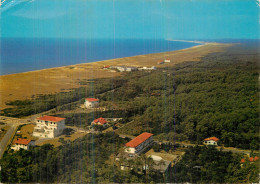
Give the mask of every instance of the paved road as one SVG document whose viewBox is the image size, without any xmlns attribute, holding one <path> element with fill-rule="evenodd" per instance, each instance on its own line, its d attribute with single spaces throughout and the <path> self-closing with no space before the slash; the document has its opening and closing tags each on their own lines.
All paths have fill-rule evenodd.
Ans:
<svg viewBox="0 0 260 184">
<path fill-rule="evenodd" d="M 0 143 L 0 159 L 1 159 L 9 142 L 9 140 L 11 140 L 13 135 L 14 135 L 15 130 L 16 132 L 17 125 L 14 125 L 10 127 L 3 138 L 2 139 Z"/>
</svg>

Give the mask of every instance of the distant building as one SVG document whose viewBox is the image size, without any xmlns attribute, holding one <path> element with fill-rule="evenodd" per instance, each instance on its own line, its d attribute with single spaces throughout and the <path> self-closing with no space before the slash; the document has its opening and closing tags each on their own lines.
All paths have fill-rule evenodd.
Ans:
<svg viewBox="0 0 260 184">
<path fill-rule="evenodd" d="M 94 120 L 94 122 L 93 120 L 91 124 L 94 125 L 101 125 L 106 126 L 108 122 L 103 118 L 101 117 L 97 119 Z"/>
<path fill-rule="evenodd" d="M 65 118 L 56 117 L 50 116 L 42 116 L 44 117 L 37 118 L 36 121 L 36 126 L 34 129 L 33 136 L 37 137 L 52 138 L 56 137 L 62 134 L 62 133 L 65 128 Z"/>
<path fill-rule="evenodd" d="M 164 63 L 170 63 L 171 61 L 172 60 L 166 59 L 165 58 Z"/>
<path fill-rule="evenodd" d="M 85 102 L 84 104 L 86 108 L 94 108 L 99 106 L 99 99 L 91 98 L 87 98 L 86 97 Z"/>
<path fill-rule="evenodd" d="M 138 68 L 138 70 L 156 70 L 156 67 L 154 66 L 150 67 L 146 67 Z"/>
<path fill-rule="evenodd" d="M 104 65 L 103 69 L 110 69 L 110 66 L 106 65 Z"/>
<path fill-rule="evenodd" d="M 164 64 L 164 61 L 158 61 L 157 64 Z"/>
<path fill-rule="evenodd" d="M 217 141 L 218 143 L 219 139 L 215 137 L 212 137 L 204 139 L 203 144 L 208 145 L 213 145 L 217 146 Z"/>
<path fill-rule="evenodd" d="M 14 140 L 13 145 L 12 144 L 11 149 L 12 149 L 16 151 L 21 150 L 19 149 L 30 150 L 28 149 L 32 146 L 35 146 L 35 141 L 29 140 L 31 139 L 25 139 L 19 138 L 16 140 Z"/>
<path fill-rule="evenodd" d="M 125 144 L 125 152 L 129 154 L 140 154 L 153 144 L 153 134 L 145 132 L 141 134 L 132 140 Z"/>
<path fill-rule="evenodd" d="M 137 71 L 138 70 L 137 67 L 131 67 L 127 66 L 129 67 L 125 66 L 118 66 L 117 69 L 121 72 L 127 71 L 125 72 Z"/>
</svg>

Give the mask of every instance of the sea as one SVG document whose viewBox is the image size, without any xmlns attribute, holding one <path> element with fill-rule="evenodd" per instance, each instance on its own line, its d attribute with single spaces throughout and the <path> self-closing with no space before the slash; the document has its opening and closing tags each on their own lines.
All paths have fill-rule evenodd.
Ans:
<svg viewBox="0 0 260 184">
<path fill-rule="evenodd" d="M 144 39 L 118 39 L 114 40 L 104 39 L 50 39 L 42 38 L 38 39 L 34 38 L 33 39 L 23 38 L 0 38 L 0 75 L 4 75 L 24 72 L 50 68 L 70 65 L 83 63 L 87 63 L 104 60 L 118 58 L 154 53 L 178 50 L 187 48 L 200 44 L 195 43 L 176 41 Z"/>
</svg>

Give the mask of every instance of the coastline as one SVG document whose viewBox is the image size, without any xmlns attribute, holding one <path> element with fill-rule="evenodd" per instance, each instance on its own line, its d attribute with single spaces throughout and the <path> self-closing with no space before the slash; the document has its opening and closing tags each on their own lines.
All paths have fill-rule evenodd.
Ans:
<svg viewBox="0 0 260 184">
<path fill-rule="evenodd" d="M 199 58 L 214 52 L 221 52 L 232 44 L 204 43 L 203 44 L 180 50 L 165 52 L 142 55 L 120 58 L 106 60 L 88 63 L 84 63 L 72 65 L 44 69 L 14 74 L 2 75 L 0 77 L 0 109 L 7 108 L 8 106 L 4 104 L 9 101 L 18 100 L 29 99 L 36 95 L 43 94 L 56 93 L 62 91 L 67 91 L 73 88 L 76 88 L 80 86 L 79 82 L 90 79 L 105 78 L 111 78 L 124 74 L 119 72 L 112 72 L 101 68 L 105 65 L 115 66 L 120 65 L 125 65 L 138 67 L 149 66 L 155 66 L 159 68 L 163 67 L 172 66 L 178 63 L 189 61 L 199 61 Z M 166 58 L 170 59 L 171 63 L 160 65 L 156 64 L 159 60 L 163 60 Z"/>
</svg>

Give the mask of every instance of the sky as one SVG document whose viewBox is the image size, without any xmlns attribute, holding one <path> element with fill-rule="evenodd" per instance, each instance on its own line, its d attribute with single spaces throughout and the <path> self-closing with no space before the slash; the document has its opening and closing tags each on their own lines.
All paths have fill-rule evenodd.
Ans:
<svg viewBox="0 0 260 184">
<path fill-rule="evenodd" d="M 232 39 L 259 39 L 259 6 L 256 0 L 1 0 L 0 17 L 0 37 L 43 38 L 86 38 L 94 39 L 98 38 L 115 39 L 134 39 L 138 38 L 153 39 L 223 39 L 227 38 Z"/>
</svg>

